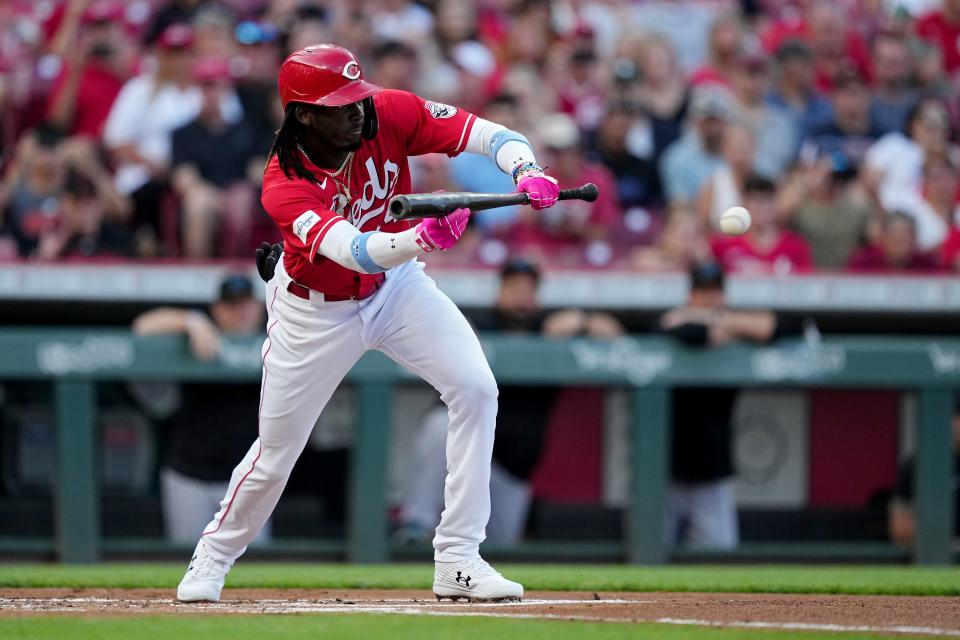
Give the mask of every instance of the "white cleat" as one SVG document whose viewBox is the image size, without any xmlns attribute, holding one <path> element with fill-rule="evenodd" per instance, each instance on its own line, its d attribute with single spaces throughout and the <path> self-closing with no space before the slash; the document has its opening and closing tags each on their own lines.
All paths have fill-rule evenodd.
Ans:
<svg viewBox="0 0 960 640">
<path fill-rule="evenodd" d="M 438 600 L 449 599 L 456 601 L 462 599 L 469 601 L 510 601 L 519 602 L 523 596 L 523 585 L 506 579 L 481 558 L 475 558 L 451 562 L 436 562 L 433 591 Z"/>
<path fill-rule="evenodd" d="M 212 557 L 201 540 L 197 546 L 186 573 L 177 588 L 177 600 L 184 602 L 196 602 L 200 601 L 219 602 L 226 576 L 234 562 L 219 560 Z"/>
</svg>

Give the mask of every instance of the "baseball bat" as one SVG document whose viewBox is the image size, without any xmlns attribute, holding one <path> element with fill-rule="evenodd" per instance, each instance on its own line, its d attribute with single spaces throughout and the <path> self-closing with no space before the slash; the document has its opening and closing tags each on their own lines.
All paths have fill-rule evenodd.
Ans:
<svg viewBox="0 0 960 640">
<path fill-rule="evenodd" d="M 388 207 L 393 218 L 398 220 L 417 219 L 431 217 L 441 217 L 459 208 L 470 208 L 473 212 L 507 206 L 529 204 L 529 196 L 525 193 L 483 193 L 461 192 L 437 192 L 433 193 L 400 195 L 392 198 Z M 560 191 L 558 200 L 581 200 L 589 202 L 595 201 L 599 194 L 599 188 L 591 182 L 579 187 Z"/>
</svg>

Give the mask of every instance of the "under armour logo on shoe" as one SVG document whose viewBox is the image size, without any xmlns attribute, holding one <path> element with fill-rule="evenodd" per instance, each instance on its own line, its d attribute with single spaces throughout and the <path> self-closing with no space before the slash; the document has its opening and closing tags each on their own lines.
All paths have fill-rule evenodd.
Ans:
<svg viewBox="0 0 960 640">
<path fill-rule="evenodd" d="M 470 584 L 471 576 L 467 576 L 464 578 L 461 571 L 457 571 L 457 576 L 455 580 L 458 584 L 462 582 L 467 588 L 470 588 Z"/>
</svg>

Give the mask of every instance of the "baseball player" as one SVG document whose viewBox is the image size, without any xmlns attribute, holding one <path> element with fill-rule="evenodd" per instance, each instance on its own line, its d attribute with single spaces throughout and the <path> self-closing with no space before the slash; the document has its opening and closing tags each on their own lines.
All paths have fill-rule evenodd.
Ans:
<svg viewBox="0 0 960 640">
<path fill-rule="evenodd" d="M 497 386 L 476 336 L 461 312 L 424 272 L 419 255 L 452 248 L 466 228 L 471 211 L 461 208 L 441 218 L 427 218 L 416 224 L 392 219 L 386 206 L 393 195 L 410 192 L 408 157 L 432 152 L 454 156 L 464 151 L 486 154 L 528 195 L 535 210 L 552 206 L 560 193 L 556 181 L 543 173 L 525 136 L 449 105 L 428 101 L 404 91 L 385 90 L 365 81 L 355 55 L 335 45 L 315 45 L 289 55 L 279 70 L 279 94 L 285 114 L 264 173 L 261 202 L 282 233 L 284 250 L 266 290 L 268 318 L 264 347 L 258 438 L 234 471 L 220 509 L 203 533 L 176 595 L 183 601 L 218 601 L 228 571 L 268 519 L 321 411 L 345 375 L 368 349 L 378 350 L 435 386 L 449 410 L 445 507 L 433 541 L 435 552 L 434 593 L 440 598 L 479 600 L 521 599 L 524 587 L 503 577 L 478 555 L 490 512 L 489 482 L 497 407 Z"/>
</svg>

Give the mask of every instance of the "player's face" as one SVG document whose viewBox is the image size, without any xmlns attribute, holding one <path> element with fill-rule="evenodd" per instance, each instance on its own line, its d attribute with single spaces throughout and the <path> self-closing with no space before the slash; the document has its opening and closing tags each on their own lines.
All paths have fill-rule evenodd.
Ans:
<svg viewBox="0 0 960 640">
<path fill-rule="evenodd" d="M 362 103 L 358 102 L 339 107 L 318 107 L 301 111 L 306 117 L 298 116 L 301 122 L 314 129 L 324 141 L 338 151 L 354 151 L 358 149 L 362 141 L 361 134 L 364 118 Z"/>
</svg>

